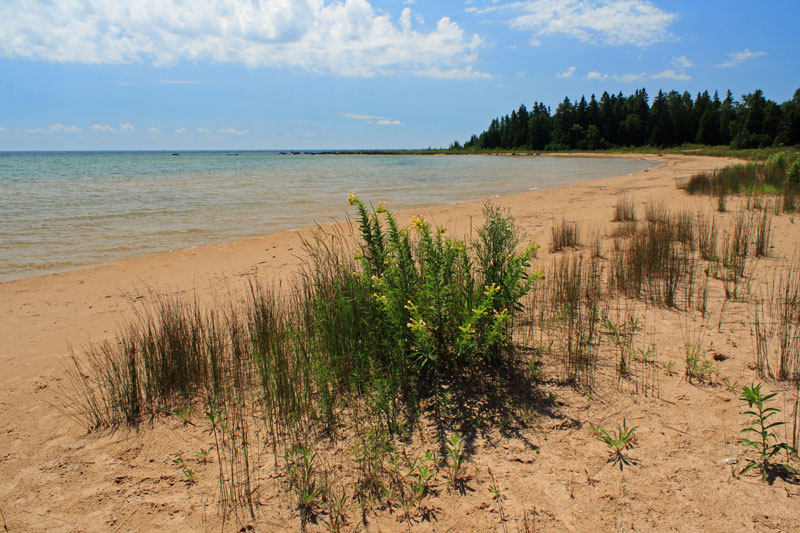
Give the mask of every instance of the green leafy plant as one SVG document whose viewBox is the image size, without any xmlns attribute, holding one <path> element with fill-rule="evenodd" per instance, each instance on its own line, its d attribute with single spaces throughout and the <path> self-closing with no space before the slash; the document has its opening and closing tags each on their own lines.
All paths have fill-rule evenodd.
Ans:
<svg viewBox="0 0 800 533">
<path fill-rule="evenodd" d="M 496 481 L 491 469 L 487 469 L 493 483 L 489 485 L 488 489 L 496 505 L 501 518 L 501 521 L 504 531 L 507 532 L 506 520 L 504 510 L 504 502 L 507 498 L 506 492 L 509 489 L 505 488 L 500 488 Z"/>
<path fill-rule="evenodd" d="M 796 473 L 794 469 L 786 464 L 770 462 L 780 451 L 794 452 L 793 447 L 779 440 L 773 429 L 787 422 L 772 422 L 768 419 L 781 411 L 773 407 L 765 407 L 765 403 L 772 399 L 777 393 L 764 395 L 761 390 L 761 383 L 748 387 L 743 387 L 741 400 L 748 404 L 749 409 L 743 413 L 752 417 L 750 423 L 740 432 L 749 435 L 755 435 L 753 440 L 743 437 L 738 440 L 753 450 L 755 457 L 750 460 L 740 473 L 745 473 L 755 468 L 761 470 L 763 480 L 767 480 L 769 474 L 777 469 L 792 473 Z"/>
<path fill-rule="evenodd" d="M 707 356 L 708 350 L 705 349 L 700 342 L 689 342 L 685 344 L 685 366 L 686 364 L 685 376 L 691 384 L 693 378 L 702 381 L 706 379 L 710 379 L 712 370 L 712 364 Z"/>
<path fill-rule="evenodd" d="M 197 483 L 196 476 L 196 471 L 192 469 L 184 468 L 183 471 L 184 481 L 189 487 Z"/>
<path fill-rule="evenodd" d="M 173 413 L 182 423 L 183 426 L 194 425 L 191 421 L 191 415 L 194 409 L 192 405 L 182 405 L 180 409 Z"/>
<path fill-rule="evenodd" d="M 291 486 L 298 499 L 298 505 L 305 518 L 313 512 L 313 508 L 319 498 L 323 492 L 323 486 L 317 482 L 315 472 L 318 455 L 309 448 L 305 446 L 296 446 L 290 451 L 288 465 L 288 470 Z"/>
<path fill-rule="evenodd" d="M 197 457 L 197 461 L 202 464 L 207 464 L 209 461 L 209 453 L 208 449 L 202 448 L 197 452 L 196 453 Z"/>
<path fill-rule="evenodd" d="M 635 439 L 635 433 L 639 426 L 629 428 L 624 418 L 622 425 L 618 424 L 616 430 L 608 431 L 600 426 L 594 426 L 597 431 L 595 438 L 608 446 L 611 452 L 611 457 L 609 461 L 619 465 L 621 469 L 632 462 L 622 453 L 627 449 L 632 447 Z"/>
<path fill-rule="evenodd" d="M 462 437 L 458 433 L 454 433 L 445 439 L 445 445 L 449 459 L 449 468 L 448 473 L 451 486 L 454 488 L 462 481 L 466 468 L 465 464 L 466 456 L 464 449 L 464 442 Z"/>
</svg>

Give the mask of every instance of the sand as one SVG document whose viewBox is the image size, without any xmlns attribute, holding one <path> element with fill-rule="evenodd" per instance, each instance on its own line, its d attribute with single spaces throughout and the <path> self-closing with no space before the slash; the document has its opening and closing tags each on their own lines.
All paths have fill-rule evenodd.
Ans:
<svg viewBox="0 0 800 533">
<path fill-rule="evenodd" d="M 556 416 L 539 418 L 531 427 L 509 435 L 486 435 L 477 440 L 468 465 L 473 476 L 466 496 L 450 492 L 441 484 L 430 519 L 413 524 L 414 530 L 435 531 L 540 530 L 800 530 L 800 487 L 780 479 L 766 485 L 756 477 L 734 477 L 723 459 L 743 456 L 744 448 L 735 441 L 746 420 L 737 395 L 721 383 L 749 384 L 755 379 L 750 325 L 751 303 L 728 304 L 718 326 L 716 315 L 707 330 L 716 351 L 725 355 L 714 385 L 688 384 L 683 378 L 681 316 L 655 309 L 641 310 L 656 348 L 659 365 L 675 359 L 676 374 L 659 373 L 655 398 L 613 385 L 613 369 L 601 370 L 596 393 L 591 398 L 565 387 L 547 386 L 557 398 Z M 113 336 L 132 315 L 131 301 L 146 301 L 155 291 L 207 299 L 239 291 L 251 274 L 282 284 L 291 279 L 302 261 L 302 239 L 311 236 L 312 228 L 158 254 L 0 284 L 0 512 L 7 531 L 81 531 L 220 530 L 221 524 L 216 504 L 216 465 L 198 465 L 198 484 L 186 486 L 170 462 L 176 452 L 188 457 L 208 444 L 209 436 L 198 427 L 183 427 L 171 418 L 136 431 L 89 433 L 62 412 L 68 350 Z M 713 208 L 713 198 L 690 198 L 676 188 L 676 180 L 731 164 L 733 160 L 696 156 L 637 156 L 662 164 L 651 171 L 491 199 L 511 210 L 531 241 L 542 243 L 541 262 L 547 262 L 551 223 L 562 217 L 580 222 L 585 232 L 608 234 L 618 194 L 628 194 L 640 206 L 650 199 L 663 200 L 671 207 Z M 622 471 L 607 463 L 607 449 L 588 432 L 588 422 L 613 426 L 623 418 L 640 427 L 632 464 Z M 259 531 L 298 530 L 301 522 L 277 479 L 272 490 L 261 495 L 260 522 L 251 524 Z M 423 209 L 420 214 L 460 236 L 479 224 L 483 200 Z M 759 270 L 791 257 L 800 238 L 800 227 L 789 215 L 774 218 L 774 257 L 760 261 Z M 346 530 L 388 531 L 406 529 L 396 514 L 378 513 L 366 528 L 353 512 Z M 488 468 L 507 492 L 502 515 L 488 490 Z M 790 413 L 793 394 L 774 384 L 780 407 Z M 712 287 L 710 307 L 720 313 L 721 287 Z M 247 523 L 229 522 L 225 528 L 235 530 Z M 409 211 L 397 214 L 402 221 L 417 213 Z M 342 220 L 349 209 L 342 195 Z"/>
</svg>

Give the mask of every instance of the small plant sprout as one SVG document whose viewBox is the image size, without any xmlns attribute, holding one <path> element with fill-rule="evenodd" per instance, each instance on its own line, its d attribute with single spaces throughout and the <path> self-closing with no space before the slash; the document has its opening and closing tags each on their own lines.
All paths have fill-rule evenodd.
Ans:
<svg viewBox="0 0 800 533">
<path fill-rule="evenodd" d="M 671 376 L 675 373 L 674 366 L 674 361 L 670 360 L 665 364 L 664 369 L 667 375 Z"/>
<path fill-rule="evenodd" d="M 767 481 L 769 474 L 775 474 L 780 471 L 796 474 L 795 470 L 787 464 L 772 463 L 771 459 L 781 451 L 789 453 L 795 450 L 789 445 L 780 441 L 773 429 L 787 422 L 770 422 L 769 419 L 781 410 L 773 407 L 765 407 L 765 403 L 772 399 L 777 393 L 765 395 L 761 392 L 761 383 L 748 387 L 743 387 L 741 400 L 747 403 L 749 410 L 742 413 L 753 417 L 748 425 L 740 433 L 755 434 L 754 440 L 742 437 L 738 440 L 752 449 L 755 455 L 741 471 L 741 475 L 755 468 L 760 469 L 762 473 L 762 480 Z"/>
<path fill-rule="evenodd" d="M 465 462 L 466 456 L 464 452 L 464 443 L 463 439 L 458 433 L 454 433 L 450 437 L 445 439 L 445 444 L 449 458 L 449 475 L 451 486 L 454 488 L 463 481 L 463 475 L 466 469 Z"/>
<path fill-rule="evenodd" d="M 738 381 L 732 381 L 728 378 L 724 378 L 723 383 L 728 391 L 731 392 L 735 392 L 739 389 L 740 385 Z"/>
<path fill-rule="evenodd" d="M 197 483 L 196 476 L 196 471 L 185 467 L 182 471 L 184 477 L 184 481 L 187 486 L 191 486 Z"/>
<path fill-rule="evenodd" d="M 318 455 L 309 448 L 305 446 L 299 446 L 292 450 L 292 464 L 289 465 L 289 476 L 292 489 L 298 497 L 298 506 L 303 514 L 304 519 L 311 515 L 314 506 L 323 492 L 324 487 L 317 483 L 315 477 L 316 463 Z"/>
<path fill-rule="evenodd" d="M 174 468 L 180 471 L 183 475 L 183 479 L 187 486 L 193 486 L 196 482 L 196 471 L 191 469 L 187 466 L 182 454 L 183 453 L 178 452 L 173 455 L 172 463 Z"/>
<path fill-rule="evenodd" d="M 179 410 L 173 413 L 181 422 L 184 427 L 190 425 L 194 425 L 191 421 L 191 415 L 193 411 L 193 406 L 189 405 L 181 406 Z"/>
<path fill-rule="evenodd" d="M 202 464 L 207 464 L 209 461 L 209 450 L 204 448 L 202 448 L 197 452 L 197 461 Z"/>
<path fill-rule="evenodd" d="M 505 523 L 506 521 L 504 511 L 504 502 L 507 498 L 505 493 L 509 489 L 501 489 L 498 485 L 490 468 L 489 467 L 488 472 L 492 480 L 492 484 L 487 487 L 496 505 L 501 518 L 501 522 L 503 526 L 504 532 L 507 532 L 507 527 Z"/>
<path fill-rule="evenodd" d="M 636 348 L 635 350 L 638 360 L 643 363 L 648 364 L 652 363 L 654 358 L 655 352 L 655 346 L 651 344 L 645 348 Z"/>
<path fill-rule="evenodd" d="M 632 447 L 635 439 L 635 433 L 639 426 L 629 428 L 624 418 L 622 425 L 618 424 L 616 430 L 608 431 L 601 427 L 598 427 L 598 433 L 595 438 L 607 445 L 610 449 L 612 455 L 608 461 L 619 465 L 621 471 L 625 465 L 631 464 L 631 460 L 625 456 L 623 452 L 627 449 Z"/>
</svg>

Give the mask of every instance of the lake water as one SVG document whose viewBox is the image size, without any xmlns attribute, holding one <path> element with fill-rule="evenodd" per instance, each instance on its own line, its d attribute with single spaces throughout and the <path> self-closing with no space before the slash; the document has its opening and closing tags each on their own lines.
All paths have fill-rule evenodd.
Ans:
<svg viewBox="0 0 800 533">
<path fill-rule="evenodd" d="M 168 152 L 0 152 L 0 280 L 4 281 L 138 255 L 247 237 L 341 219 L 348 212 L 347 193 L 356 192 L 364 201 L 387 201 L 392 209 L 457 202 L 564 185 L 584 180 L 631 173 L 655 166 L 653 162 L 618 158 L 527 157 L 287 154 L 275 152 L 183 152 L 177 157 Z"/>
</svg>

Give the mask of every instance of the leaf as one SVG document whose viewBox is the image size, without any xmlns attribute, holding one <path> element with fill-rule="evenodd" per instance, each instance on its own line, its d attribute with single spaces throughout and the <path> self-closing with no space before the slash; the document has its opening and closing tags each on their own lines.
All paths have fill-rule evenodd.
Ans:
<svg viewBox="0 0 800 533">
<path fill-rule="evenodd" d="M 740 471 L 740 474 L 742 474 L 746 473 L 758 464 L 755 462 L 751 462 L 750 464 Z"/>
</svg>

